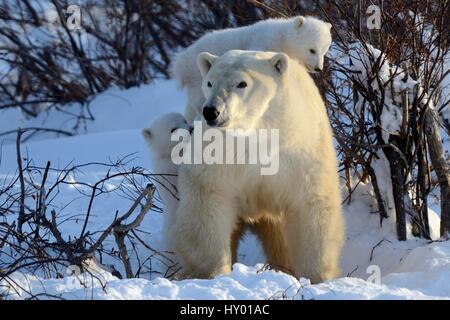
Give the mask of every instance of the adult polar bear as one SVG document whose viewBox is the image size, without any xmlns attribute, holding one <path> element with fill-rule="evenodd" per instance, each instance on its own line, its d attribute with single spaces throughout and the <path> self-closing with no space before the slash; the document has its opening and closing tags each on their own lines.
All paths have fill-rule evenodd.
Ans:
<svg viewBox="0 0 450 320">
<path fill-rule="evenodd" d="M 259 165 L 183 165 L 179 167 L 179 181 L 180 203 L 174 227 L 175 250 L 185 270 L 183 276 L 208 278 L 231 271 L 231 256 L 230 241 L 233 231 L 241 221 L 251 222 L 263 219 L 274 222 L 272 230 L 262 242 L 268 255 L 280 260 L 271 262 L 290 270 L 296 276 L 308 277 L 314 283 L 339 276 L 339 259 L 343 243 L 344 231 L 337 171 L 336 156 L 332 143 L 332 132 L 323 102 L 316 86 L 304 67 L 283 53 L 275 53 L 233 50 L 218 58 L 206 52 L 199 55 L 198 62 L 203 78 L 202 88 L 207 98 L 204 109 L 216 109 L 203 114 L 208 127 L 214 127 L 224 133 L 228 129 L 279 129 L 279 172 L 270 176 L 261 176 Z M 281 248 L 282 252 L 270 252 Z"/>
<path fill-rule="evenodd" d="M 332 25 L 316 18 L 308 16 L 299 16 L 289 19 L 270 19 L 258 22 L 252 25 L 243 27 L 209 32 L 176 56 L 172 69 L 173 74 L 182 87 L 186 87 L 188 94 L 188 101 L 185 111 L 185 117 L 190 124 L 201 113 L 204 97 L 201 88 L 201 75 L 197 67 L 197 58 L 200 53 L 206 51 L 216 55 L 221 55 L 230 50 L 236 49 L 283 52 L 307 67 L 310 72 L 320 71 L 323 67 L 324 56 L 330 47 L 332 40 L 330 30 Z"/>
</svg>

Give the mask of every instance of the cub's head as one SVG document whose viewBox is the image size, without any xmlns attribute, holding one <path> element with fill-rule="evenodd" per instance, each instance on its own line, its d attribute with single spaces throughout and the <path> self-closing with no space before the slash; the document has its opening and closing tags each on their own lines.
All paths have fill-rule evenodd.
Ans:
<svg viewBox="0 0 450 320">
<path fill-rule="evenodd" d="M 142 135 L 150 147 L 153 155 L 165 158 L 170 158 L 172 148 L 180 142 L 178 141 L 171 141 L 172 134 L 178 130 L 182 129 L 186 130 L 186 134 L 192 131 L 192 127 L 188 124 L 183 116 L 178 113 L 167 113 L 153 120 L 149 128 L 142 129 Z"/>
<path fill-rule="evenodd" d="M 198 65 L 203 78 L 202 89 L 206 98 L 202 111 L 203 118 L 209 127 L 224 128 L 249 129 L 254 127 L 268 108 L 270 101 L 276 96 L 278 87 L 286 76 L 288 67 L 289 59 L 286 54 L 265 52 L 232 50 L 219 57 L 206 52 L 201 53 L 198 57 Z"/>
<path fill-rule="evenodd" d="M 324 56 L 328 51 L 332 41 L 331 32 L 332 25 L 313 17 L 307 17 L 299 16 L 291 19 L 292 23 L 290 33 L 286 40 L 288 41 L 287 48 L 287 52 L 290 56 L 306 66 L 309 72 L 319 72 L 323 70 L 324 60 Z"/>
</svg>

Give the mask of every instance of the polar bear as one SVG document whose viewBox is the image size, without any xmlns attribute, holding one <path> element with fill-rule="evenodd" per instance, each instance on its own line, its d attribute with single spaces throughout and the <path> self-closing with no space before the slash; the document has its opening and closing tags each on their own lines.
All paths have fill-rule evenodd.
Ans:
<svg viewBox="0 0 450 320">
<path fill-rule="evenodd" d="M 273 175 L 261 175 L 259 165 L 204 164 L 184 165 L 179 166 L 179 186 L 180 202 L 174 227 L 175 251 L 184 269 L 182 277 L 210 278 L 231 271 L 233 234 L 242 220 L 253 224 L 261 221 L 270 226 L 267 232 L 262 232 L 264 250 L 275 259 L 274 263 L 289 270 L 297 277 L 308 277 L 314 284 L 340 275 L 339 261 L 344 238 L 344 229 L 338 180 L 336 155 L 332 142 L 332 132 L 323 102 L 316 86 L 304 67 L 283 53 L 277 53 L 233 50 L 219 57 L 206 53 L 200 53 L 198 63 L 203 79 L 202 88 L 206 97 L 203 109 L 205 130 L 215 129 L 226 134 L 228 129 L 279 129 L 279 171 Z M 197 138 L 194 133 L 190 143 Z"/>
<path fill-rule="evenodd" d="M 172 74 L 179 82 L 181 87 L 186 87 L 188 94 L 188 101 L 185 111 L 185 117 L 190 124 L 198 114 L 200 114 L 204 99 L 201 88 L 201 76 L 196 65 L 197 55 L 205 50 L 216 55 L 221 55 L 230 50 L 236 49 L 284 52 L 292 58 L 303 64 L 311 72 L 322 71 L 324 58 L 331 44 L 331 24 L 310 16 L 299 16 L 287 19 L 270 19 L 258 22 L 252 25 L 238 28 L 220 30 L 208 33 L 202 37 L 176 56 L 172 68 Z"/>
<path fill-rule="evenodd" d="M 148 128 L 142 129 L 142 135 L 150 148 L 152 161 L 158 192 L 162 199 L 164 204 L 164 213 L 163 236 L 165 244 L 168 250 L 173 251 L 173 238 L 171 232 L 175 219 L 175 214 L 178 207 L 178 201 L 177 178 L 178 173 L 177 166 L 173 162 L 171 157 L 172 151 L 178 141 L 172 141 L 171 136 L 179 129 L 184 130 L 186 136 L 183 141 L 189 141 L 190 138 L 188 134 L 192 128 L 181 114 L 173 112 L 174 113 L 168 113 L 154 119 Z"/>
</svg>

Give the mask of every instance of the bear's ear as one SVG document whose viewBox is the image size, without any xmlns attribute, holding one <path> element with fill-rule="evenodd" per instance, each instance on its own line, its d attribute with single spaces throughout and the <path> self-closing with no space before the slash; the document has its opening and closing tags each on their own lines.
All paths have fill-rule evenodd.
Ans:
<svg viewBox="0 0 450 320">
<path fill-rule="evenodd" d="M 144 138 L 144 139 L 148 141 L 151 140 L 152 135 L 150 129 L 146 128 L 144 130 L 143 128 L 141 132 Z"/>
<path fill-rule="evenodd" d="M 278 53 L 273 57 L 271 59 L 271 64 L 275 71 L 281 75 L 282 74 L 287 70 L 288 66 L 288 57 L 286 54 L 282 53 Z"/>
<path fill-rule="evenodd" d="M 217 59 L 217 56 L 211 54 L 207 52 L 203 52 L 198 55 L 197 62 L 199 69 L 203 77 L 207 74 L 215 60 Z"/>
<path fill-rule="evenodd" d="M 326 24 L 331 31 L 332 25 L 331 23 L 327 23 L 326 21 Z"/>
<path fill-rule="evenodd" d="M 295 22 L 296 26 L 300 28 L 304 23 L 305 22 L 305 18 L 302 16 L 298 16 L 295 20 Z"/>
</svg>

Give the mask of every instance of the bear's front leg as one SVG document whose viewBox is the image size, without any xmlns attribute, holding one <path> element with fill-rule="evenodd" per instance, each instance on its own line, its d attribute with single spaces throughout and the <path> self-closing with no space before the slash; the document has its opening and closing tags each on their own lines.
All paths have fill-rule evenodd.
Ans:
<svg viewBox="0 0 450 320">
<path fill-rule="evenodd" d="M 231 235 L 235 225 L 236 218 L 236 212 L 233 208 L 233 200 L 226 196 L 226 192 L 220 192 L 191 185 L 187 191 L 181 184 L 180 195 L 180 202 L 176 216 L 177 218 L 173 230 L 173 234 L 175 241 L 175 252 L 180 260 L 182 267 L 184 268 L 182 277 L 187 278 L 212 278 L 217 275 L 231 272 L 231 252 L 230 243 Z"/>
<path fill-rule="evenodd" d="M 330 197 L 324 196 L 320 199 L 311 199 L 295 206 L 286 213 L 286 233 L 289 246 L 289 250 L 294 271 L 296 277 L 304 277 L 310 279 L 313 284 L 336 278 L 340 276 L 340 258 L 344 240 L 344 225 L 340 205 L 337 201 L 337 197 Z"/>
</svg>

